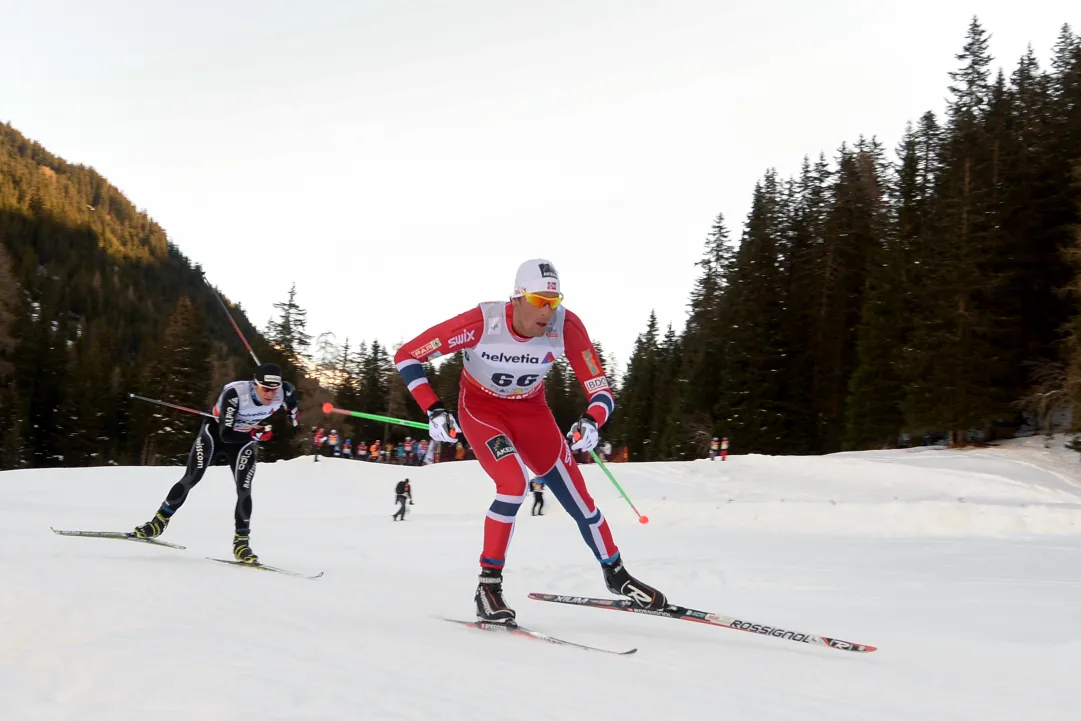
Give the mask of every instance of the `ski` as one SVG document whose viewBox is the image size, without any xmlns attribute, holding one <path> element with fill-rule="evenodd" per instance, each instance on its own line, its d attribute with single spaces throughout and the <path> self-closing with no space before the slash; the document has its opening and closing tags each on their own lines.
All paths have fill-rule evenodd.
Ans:
<svg viewBox="0 0 1081 721">
<path fill-rule="evenodd" d="M 529 598 L 540 601 L 559 603 L 582 607 L 605 609 L 635 613 L 712 625 L 846 651 L 865 653 L 877 650 L 875 646 L 850 642 L 835 638 L 794 631 L 717 614 L 697 610 L 669 603 L 663 610 L 649 610 L 636 607 L 629 599 L 610 599 L 535 593 L 530 593 Z"/>
<path fill-rule="evenodd" d="M 95 531 L 71 530 L 61 530 L 50 527 L 53 532 L 59 535 L 98 538 L 104 538 L 133 541 L 177 549 L 185 549 L 186 547 L 181 545 L 175 544 L 155 538 L 146 538 L 137 536 L 131 532 Z"/>
<path fill-rule="evenodd" d="M 585 645 L 555 637 L 519 626 L 509 626 L 502 624 L 487 623 L 479 621 L 465 621 L 457 619 L 445 618 L 446 621 L 478 629 L 496 632 L 500 631 L 558 645 L 563 645 L 585 650 L 624 656 L 633 654 L 637 652 L 637 648 L 622 651 Z"/>
<path fill-rule="evenodd" d="M 314 575 L 310 575 L 261 563 L 246 563 L 241 561 L 208 557 L 208 559 L 222 563 L 236 566 L 240 566 L 274 572 L 295 577 L 310 579 L 316 579 L 324 576 L 322 571 Z"/>
</svg>

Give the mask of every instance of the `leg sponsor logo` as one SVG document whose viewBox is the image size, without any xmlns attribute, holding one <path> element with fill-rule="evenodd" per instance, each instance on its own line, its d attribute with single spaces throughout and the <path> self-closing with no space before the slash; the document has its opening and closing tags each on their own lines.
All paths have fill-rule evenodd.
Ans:
<svg viewBox="0 0 1081 721">
<path fill-rule="evenodd" d="M 486 443 L 493 456 L 497 461 L 509 455 L 515 453 L 515 448 L 508 438 L 504 435 L 500 434 L 488 440 Z"/>
</svg>

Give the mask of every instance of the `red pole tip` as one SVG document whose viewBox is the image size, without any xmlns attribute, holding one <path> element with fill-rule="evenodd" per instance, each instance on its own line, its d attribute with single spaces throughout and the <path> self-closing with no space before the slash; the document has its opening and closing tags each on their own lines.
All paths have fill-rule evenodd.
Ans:
<svg viewBox="0 0 1081 721">
<path fill-rule="evenodd" d="M 326 402 L 322 405 L 322 409 L 325 414 L 331 414 L 333 411 L 333 406 L 330 402 Z"/>
<path fill-rule="evenodd" d="M 649 517 L 644 515 L 639 517 L 639 522 L 644 525 L 649 523 Z"/>
</svg>

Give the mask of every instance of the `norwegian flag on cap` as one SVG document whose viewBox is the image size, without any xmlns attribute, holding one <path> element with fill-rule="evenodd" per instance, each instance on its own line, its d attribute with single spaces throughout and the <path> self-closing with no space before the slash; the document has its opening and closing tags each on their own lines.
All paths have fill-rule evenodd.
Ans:
<svg viewBox="0 0 1081 721">
<path fill-rule="evenodd" d="M 550 292 L 561 293 L 558 273 L 553 263 L 545 259 L 530 259 L 521 264 L 516 275 L 513 297 L 518 297 L 525 293 L 543 293 Z"/>
</svg>

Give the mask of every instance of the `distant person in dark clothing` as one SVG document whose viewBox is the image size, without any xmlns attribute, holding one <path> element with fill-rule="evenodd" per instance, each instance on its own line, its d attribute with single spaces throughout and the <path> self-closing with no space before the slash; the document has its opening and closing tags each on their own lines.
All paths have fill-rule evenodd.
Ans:
<svg viewBox="0 0 1081 721">
<path fill-rule="evenodd" d="M 544 501 L 543 494 L 544 488 L 543 484 L 539 483 L 535 479 L 530 482 L 530 487 L 534 497 L 534 503 L 531 511 L 531 515 L 543 515 L 542 508 L 543 510 Z"/>
<path fill-rule="evenodd" d="M 406 500 L 409 505 L 413 505 L 413 500 L 411 492 L 411 487 L 408 478 L 398 482 L 395 490 L 396 494 L 396 501 L 399 505 L 399 509 L 393 516 L 393 520 L 404 520 L 406 512 Z"/>
</svg>

